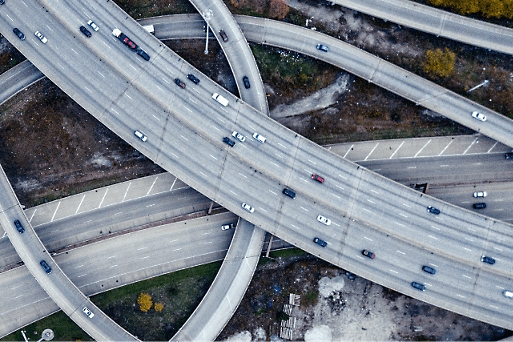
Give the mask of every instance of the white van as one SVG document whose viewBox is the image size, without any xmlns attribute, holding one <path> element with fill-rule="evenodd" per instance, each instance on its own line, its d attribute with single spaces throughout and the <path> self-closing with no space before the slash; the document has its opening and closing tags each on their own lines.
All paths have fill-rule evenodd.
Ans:
<svg viewBox="0 0 513 342">
<path fill-rule="evenodd" d="M 212 96 L 212 98 L 216 100 L 219 103 L 226 107 L 228 105 L 229 101 L 227 99 L 220 95 L 216 93 L 215 92 Z"/>
</svg>

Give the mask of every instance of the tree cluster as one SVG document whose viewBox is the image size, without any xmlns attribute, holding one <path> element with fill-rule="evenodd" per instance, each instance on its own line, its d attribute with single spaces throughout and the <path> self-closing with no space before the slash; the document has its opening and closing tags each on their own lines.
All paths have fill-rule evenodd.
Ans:
<svg viewBox="0 0 513 342">
<path fill-rule="evenodd" d="M 453 74 L 455 65 L 456 57 L 455 53 L 447 48 L 443 50 L 439 49 L 431 50 L 427 50 L 424 57 L 423 67 L 425 72 L 433 76 L 447 77 Z"/>
<path fill-rule="evenodd" d="M 428 0 L 430 5 L 448 8 L 462 15 L 473 14 L 480 14 L 488 18 L 504 18 L 509 19 L 513 18 L 513 0 Z"/>
</svg>

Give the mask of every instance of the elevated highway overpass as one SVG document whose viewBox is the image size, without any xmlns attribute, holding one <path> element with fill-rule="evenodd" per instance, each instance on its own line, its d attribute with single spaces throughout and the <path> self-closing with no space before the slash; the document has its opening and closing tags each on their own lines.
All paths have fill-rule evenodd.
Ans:
<svg viewBox="0 0 513 342">
<path fill-rule="evenodd" d="M 508 54 L 513 54 L 513 30 L 509 28 L 481 21 L 466 17 L 408 0 L 368 0 L 364 1 L 352 0 L 335 0 L 331 2 L 379 18 L 435 35 L 451 39 L 475 46 Z"/>
<path fill-rule="evenodd" d="M 236 212 L 243 213 L 239 207 L 240 201 L 236 192 L 245 193 L 254 201 L 251 203 L 257 203 L 256 208 L 255 215 L 244 214 L 246 217 L 251 218 L 252 222 L 255 222 L 261 226 L 265 226 L 271 221 L 277 222 L 278 224 L 275 231 L 284 236 L 294 241 L 298 241 L 298 245 L 304 245 L 306 250 L 315 251 L 315 247 L 310 241 L 310 245 L 305 242 L 312 238 L 313 233 L 322 234 L 324 230 L 319 227 L 312 229 L 314 231 L 308 231 L 309 229 L 304 230 L 308 226 L 315 224 L 315 214 L 311 224 L 310 219 L 310 215 L 304 215 L 304 217 L 298 217 L 295 222 L 293 218 L 287 222 L 287 228 L 283 223 L 282 218 L 292 218 L 291 214 L 286 214 L 289 212 L 297 212 L 296 208 L 292 208 L 290 204 L 280 200 L 277 202 L 283 203 L 283 207 L 276 211 L 276 205 L 277 199 L 268 194 L 266 190 L 269 189 L 270 184 L 272 189 L 282 184 L 286 184 L 293 187 L 295 189 L 301 189 L 301 191 L 297 190 L 299 194 L 304 200 L 309 199 L 305 202 L 311 206 L 306 206 L 310 209 L 314 209 L 317 208 L 316 212 L 326 206 L 327 217 L 339 217 L 344 223 L 344 227 L 340 229 L 343 234 L 336 234 L 337 237 L 331 236 L 337 239 L 341 239 L 348 230 L 350 224 L 349 217 L 346 220 L 344 214 L 348 214 L 353 222 L 358 221 L 362 218 L 367 218 L 366 223 L 376 227 L 380 227 L 382 223 L 380 222 L 376 222 L 376 216 L 368 218 L 365 213 L 361 212 L 362 208 L 370 210 L 366 208 L 372 208 L 365 199 L 360 197 L 361 195 L 355 192 L 355 185 L 359 183 L 359 187 L 368 186 L 370 185 L 359 181 L 360 180 L 373 181 L 375 186 L 374 191 L 378 195 L 380 194 L 378 190 L 382 191 L 382 195 L 387 194 L 387 197 L 390 193 L 393 195 L 388 197 L 393 197 L 406 199 L 406 203 L 415 209 L 407 210 L 407 212 L 411 212 L 413 216 L 417 216 L 417 213 L 425 212 L 425 207 L 428 203 L 432 203 L 436 202 L 432 199 L 426 199 L 426 195 L 422 198 L 417 198 L 418 194 L 414 194 L 397 185 L 391 184 L 384 184 L 383 179 L 367 171 L 365 171 L 360 168 L 340 160 L 331 155 L 327 152 L 320 149 L 313 144 L 308 142 L 285 129 L 281 128 L 269 121 L 261 118 L 242 118 L 237 122 L 244 127 L 258 129 L 266 135 L 269 141 L 264 145 L 265 149 L 261 146 L 257 145 L 260 151 L 255 156 L 257 160 L 250 160 L 247 155 L 247 153 L 241 154 L 236 152 L 235 147 L 230 154 L 226 154 L 226 150 L 219 151 L 219 146 L 221 143 L 217 143 L 217 148 L 212 149 L 212 142 L 218 141 L 216 138 L 204 139 L 213 134 L 206 128 L 209 124 L 213 124 L 216 119 L 205 122 L 204 125 L 200 125 L 196 122 L 191 122 L 199 118 L 197 114 L 189 108 L 191 117 L 187 119 L 187 127 L 185 127 L 181 120 L 185 120 L 185 116 L 175 112 L 166 107 L 163 112 L 167 109 L 175 115 L 177 115 L 178 121 L 168 114 L 166 118 L 170 124 L 166 123 L 166 128 L 175 128 L 179 132 L 186 132 L 190 134 L 199 136 L 195 140 L 196 154 L 192 156 L 196 160 L 200 159 L 204 161 L 209 159 L 210 156 L 213 160 L 218 160 L 218 156 L 224 155 L 226 165 L 230 165 L 230 168 L 223 169 L 223 172 L 226 172 L 227 180 L 229 179 L 231 183 L 224 183 L 218 179 L 215 183 L 208 179 L 207 175 L 214 171 L 213 173 L 220 175 L 220 170 L 216 163 L 207 165 L 199 165 L 193 162 L 187 166 L 183 165 L 183 168 L 179 176 L 190 184 L 200 189 L 212 198 L 220 198 L 219 202 L 222 204 L 226 201 L 228 208 L 232 209 Z M 137 79 L 138 80 L 132 79 L 132 86 L 127 87 L 124 92 L 115 97 L 119 100 L 114 101 L 115 105 L 106 107 L 112 109 L 114 106 L 114 112 L 119 114 L 112 114 L 108 112 L 103 112 L 103 118 L 114 131 L 120 132 L 123 137 L 130 142 L 139 147 L 143 147 L 142 143 L 138 143 L 129 133 L 126 126 L 130 124 L 130 121 L 125 118 L 122 122 L 111 115 L 119 115 L 125 110 L 131 112 L 135 110 L 135 112 L 142 113 L 140 109 L 145 108 L 145 112 L 149 113 L 153 113 L 152 115 L 156 118 L 158 113 L 162 113 L 162 108 L 163 104 L 160 100 L 159 93 L 150 95 L 151 91 L 149 92 L 146 84 L 147 80 L 142 80 L 147 76 L 143 73 L 139 73 Z M 161 137 L 159 152 L 156 153 L 148 149 L 140 149 L 149 154 L 159 163 L 170 169 L 179 167 L 171 163 L 171 159 L 179 164 L 179 159 L 183 163 L 185 159 L 183 158 L 190 158 L 191 156 L 187 155 L 186 151 L 182 150 L 181 151 L 173 150 L 172 146 L 187 146 L 189 141 L 186 137 L 190 135 L 176 137 L 173 141 L 173 137 L 168 134 L 169 132 L 164 133 L 164 131 L 154 127 L 151 123 L 151 116 L 146 127 L 149 129 L 150 142 L 153 138 L 155 140 L 157 136 Z M 475 220 L 476 225 L 486 230 L 487 224 L 484 223 L 479 216 L 473 214 L 462 212 L 458 209 L 452 208 L 448 205 L 437 202 L 439 206 L 442 208 L 442 212 L 449 215 L 442 217 L 447 218 L 451 221 L 451 215 L 453 220 L 458 222 L 457 226 L 464 226 L 468 224 L 473 225 Z M 308 174 L 312 168 L 322 168 L 325 175 L 328 175 L 328 185 L 331 181 L 332 183 L 329 187 L 329 192 L 322 191 L 327 195 L 336 194 L 332 197 L 336 199 L 332 202 L 328 204 L 325 196 L 316 195 L 314 186 L 320 186 L 318 185 L 311 185 L 314 183 L 308 183 Z M 214 109 L 216 115 L 221 115 L 216 117 L 222 120 L 226 120 L 230 114 L 233 121 L 234 110 L 244 110 L 244 112 L 249 112 L 252 110 L 247 108 L 241 103 L 237 103 L 236 105 L 227 107 L 226 115 L 217 111 L 220 109 Z M 247 174 L 242 173 L 245 169 L 247 173 L 247 166 L 244 164 L 252 165 L 251 169 L 257 170 L 252 177 L 253 182 L 249 188 L 250 192 L 247 192 L 248 188 L 247 186 L 243 186 L 242 183 L 247 182 L 243 179 L 238 179 L 239 175 L 241 175 L 247 179 Z M 334 188 L 341 188 L 345 191 L 344 186 L 347 187 L 347 191 L 352 199 L 353 200 L 344 202 L 344 200 L 340 201 L 335 198 L 337 198 L 337 194 L 340 190 Z M 338 264 L 342 260 L 334 256 L 338 254 L 338 249 L 334 250 L 329 250 L 329 252 L 321 252 L 327 260 L 335 260 L 334 264 Z M 414 229 L 427 226 L 426 223 L 431 222 L 435 223 L 434 218 L 425 216 L 420 224 L 413 224 L 411 228 Z M 394 215 L 398 213 L 391 212 L 387 212 L 387 214 L 392 214 L 392 218 L 410 224 L 411 219 L 405 220 L 408 216 Z M 351 267 L 356 268 L 359 262 L 354 254 L 355 251 L 351 251 L 347 257 L 347 261 L 351 260 L 354 262 Z M 483 246 L 482 241 L 478 241 L 480 248 L 479 252 L 483 251 L 483 247 L 487 248 L 492 247 L 493 241 L 489 241 Z M 283 163 L 282 159 L 286 158 L 289 162 L 290 167 L 284 172 L 283 168 L 278 165 Z M 502 272 L 507 271 L 508 266 L 504 264 L 502 266 L 498 263 L 495 268 Z M 373 195 L 373 191 L 368 191 L 366 195 L 371 197 L 369 199 L 375 198 L 379 199 L 381 197 Z M 472 219 L 472 223 L 465 221 L 458 220 L 459 215 L 466 217 L 464 218 Z M 255 152 L 255 142 L 250 143 L 241 146 L 247 145 L 251 148 L 251 152 Z M 172 149 L 171 156 L 166 156 L 164 153 L 168 146 Z M 130 91 L 135 89 L 131 87 L 135 85 L 137 89 L 141 88 L 141 93 L 131 93 Z M 494 221 L 489 227 L 494 229 L 502 224 Z M 212 113 L 212 109 L 201 110 L 199 107 L 194 109 L 200 111 L 203 113 Z M 129 103 L 133 106 L 128 107 L 121 104 L 120 99 Z M 84 94 L 74 93 L 75 97 L 82 100 Z M 406 289 L 406 286 L 398 286 L 407 293 L 413 291 L 410 289 Z M 362 203 L 366 205 L 364 207 L 357 207 L 353 205 L 347 206 L 347 204 L 360 204 Z M 135 67 L 127 59 L 123 65 L 128 65 L 133 68 Z M 129 100 L 122 98 L 123 93 L 126 94 L 129 92 Z M 174 105 L 180 104 L 184 106 L 184 102 L 180 103 L 176 97 Z M 305 228 L 299 228 L 299 234 L 293 230 L 296 227 L 305 227 Z M 145 101 L 145 97 L 149 96 L 154 101 Z M 84 106 L 89 107 L 95 107 L 90 103 L 85 103 Z M 125 77 L 130 80 L 131 79 L 130 74 L 124 73 Z M 482 265 L 475 261 L 473 264 L 479 268 Z M 120 130 L 112 123 L 116 123 L 118 126 L 126 128 Z M 378 210 L 378 212 L 382 210 L 389 210 L 386 208 L 373 208 Z M 401 235 L 398 230 L 393 230 L 396 235 Z M 219 125 L 213 125 L 215 129 L 220 130 Z M 122 60 L 123 60 L 123 56 L 120 54 L 116 56 Z M 52 69 L 52 65 L 45 65 L 46 68 Z M 362 199 L 361 203 L 355 202 L 358 198 Z M 470 260 L 478 259 L 475 254 Z M 335 243 L 342 243 L 344 240 L 337 240 Z M 82 54 L 86 54 L 90 51 L 81 51 Z M 298 186 L 301 185 L 305 185 L 301 182 L 306 182 L 306 187 Z M 73 16 L 68 16 L 69 20 L 73 20 Z M 57 69 L 53 69 L 54 73 L 58 74 Z M 482 253 L 477 253 L 478 251 L 474 251 L 473 253 L 480 255 Z M 138 119 L 130 118 L 131 121 L 136 121 Z M 121 86 L 122 82 L 117 83 L 118 87 Z M 140 107 L 140 103 L 144 103 L 144 107 Z M 303 235 L 299 240 L 297 235 Z M 55 79 L 60 79 L 55 75 L 53 75 Z M 280 180 L 279 184 L 276 184 L 276 180 Z M 109 76 L 113 77 L 115 75 L 110 73 Z M 184 172 L 183 170 L 186 170 L 193 173 Z M 180 66 L 185 67 L 185 64 L 180 64 Z M 194 131 L 189 129 L 194 126 Z M 289 222 L 291 222 L 291 227 L 288 227 Z M 333 231 L 334 232 L 338 231 L 336 227 Z M 455 257 L 454 252 L 450 257 Z M 85 91 L 91 91 L 88 87 Z M 169 88 L 170 91 L 173 92 L 173 88 Z M 190 147 L 188 151 L 194 151 Z M 457 222 L 449 222 L 451 225 Z M 122 69 L 117 72 L 123 73 Z M 93 114 L 97 112 L 92 109 Z M 282 181 L 288 178 L 289 181 Z M 402 220 L 399 216 L 405 217 Z M 164 144 L 168 144 L 164 149 Z M 266 158 L 262 158 L 264 153 Z M 402 215 L 407 215 L 403 211 Z M 496 232 L 500 235 L 500 230 Z M 179 158 L 176 152 L 181 156 Z M 70 80 L 77 81 L 74 79 L 68 79 Z M 355 179 L 349 180 L 350 177 Z M 161 83 L 159 86 L 165 85 Z M 113 86 L 114 90 L 117 86 Z M 163 87 L 167 89 L 167 85 Z M 216 137 L 215 133 L 212 137 Z M 174 152 L 176 156 L 172 156 Z M 261 176 L 257 175 L 261 172 Z M 237 180 L 235 184 L 233 180 Z M 322 203 L 322 207 L 318 205 Z M 445 258 L 449 255 L 445 254 Z M 457 256 L 461 259 L 461 255 Z M 356 262 L 352 260 L 356 258 Z M 63 84 L 64 88 L 67 85 Z M 258 165 L 258 168 L 253 167 Z M 429 244 L 429 247 L 434 247 Z M 462 258 L 467 260 L 467 257 Z M 179 64 L 181 62 L 178 58 Z M 305 160 L 307 162 L 304 164 L 303 164 Z M 347 262 L 349 266 L 351 263 Z M 63 30 L 64 33 L 67 30 Z M 66 49 L 62 49 L 61 52 Z M 76 90 L 79 87 L 75 87 Z M 107 96 L 107 93 L 103 94 Z M 95 105 L 99 105 L 96 102 Z M 240 162 L 244 160 L 244 163 Z M 185 177 L 181 177 L 182 174 Z M 269 199 L 273 199 L 270 202 Z M 399 224 L 403 224 L 400 221 Z M 299 223 L 299 226 L 295 225 Z M 339 227 L 343 227 L 340 224 Z M 326 187 L 323 189 L 327 190 Z M 151 144 L 146 144 L 147 146 Z M 264 198 L 267 200 L 262 200 Z M 276 164 L 277 161 L 279 164 Z M 331 244 L 334 244 L 332 241 Z M 304 218 L 308 217 L 308 219 Z M 208 190 L 213 189 L 215 190 Z"/>
</svg>

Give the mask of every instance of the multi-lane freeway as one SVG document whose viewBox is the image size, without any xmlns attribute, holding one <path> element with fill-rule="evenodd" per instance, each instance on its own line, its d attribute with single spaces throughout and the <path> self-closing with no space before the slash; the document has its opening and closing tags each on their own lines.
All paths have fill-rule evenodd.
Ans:
<svg viewBox="0 0 513 342">
<path fill-rule="evenodd" d="M 489 278 L 508 277 L 513 272 L 507 260 L 511 243 L 507 225 L 467 212 L 411 191 L 335 156 L 260 115 L 228 94 L 222 94 L 230 100 L 229 107 L 211 106 L 210 94 L 216 86 L 203 79 L 201 85 L 186 93 L 176 88 L 167 78 L 168 73 L 186 73 L 193 69 L 155 41 L 128 19 L 123 20 L 132 37 L 143 38 L 157 57 L 143 70 L 123 46 L 114 44 L 109 32 L 95 36 L 99 44 L 86 43 L 76 44 L 69 31 L 81 18 L 65 4 L 52 4 L 45 1 L 47 12 L 36 12 L 37 4 L 22 12 L 9 12 L 9 19 L 39 14 L 38 21 L 55 23 L 50 32 L 58 32 L 58 36 L 48 32 L 49 42 L 43 47 L 35 41 L 17 45 L 43 72 L 104 123 L 151 158 L 211 198 L 256 224 L 338 265 L 342 264 L 378 282 L 428 301 L 437 302 L 449 294 L 453 300 L 444 302 L 445 307 L 476 317 L 487 316 L 484 320 L 507 326 L 511 322 L 499 306 L 485 308 L 479 298 L 487 296 L 476 286 L 469 289 L 470 295 L 440 291 L 415 292 L 402 277 L 381 277 L 383 270 L 379 263 L 368 265 L 369 260 L 360 260 L 360 249 L 372 240 L 373 231 L 386 234 L 407 249 L 408 244 L 430 250 L 441 259 L 470 264 Z M 259 132 L 268 138 L 264 145 L 251 139 L 230 149 L 221 143 L 224 131 L 229 132 L 235 127 L 241 127 L 244 133 Z M 104 11 L 95 10 L 100 23 L 115 21 L 117 9 L 108 4 L 98 4 Z M 491 268 L 478 261 L 483 253 L 495 255 L 498 262 Z M 279 195 L 285 183 L 299 194 L 294 201 Z M 100 73 L 84 74 L 76 65 L 83 59 Z M 146 143 L 138 142 L 131 132 L 141 126 L 149 138 Z M 326 250 L 314 245 L 310 239 L 318 235 L 329 241 Z M 320 226 L 315 217 L 320 213 L 333 220 L 330 228 Z M 314 183 L 309 176 L 314 172 L 322 173 L 328 179 L 324 185 Z M 438 206 L 443 212 L 438 216 L 428 214 L 425 209 L 429 204 Z M 244 200 L 255 208 L 255 213 L 246 213 L 239 207 Z M 382 262 L 391 260 L 392 255 L 385 252 Z M 2 31 L 8 23 L 4 19 L 0 24 Z M 470 243 L 464 241 L 466 236 L 474 240 Z M 457 296 L 468 298 L 464 303 Z M 493 290 L 491 296 L 501 291 Z M 41 55 L 35 52 L 45 49 Z M 412 275 L 405 271 L 404 277 Z M 137 113 L 136 118 L 128 113 Z"/>
</svg>

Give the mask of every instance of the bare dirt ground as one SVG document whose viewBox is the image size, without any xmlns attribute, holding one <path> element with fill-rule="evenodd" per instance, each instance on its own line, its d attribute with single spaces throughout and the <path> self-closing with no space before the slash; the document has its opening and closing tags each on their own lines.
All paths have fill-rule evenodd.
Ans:
<svg viewBox="0 0 513 342">
<path fill-rule="evenodd" d="M 236 313 L 220 335 L 217 340 L 240 341 L 278 340 L 281 320 L 290 319 L 282 311 L 291 293 L 301 295 L 301 305 L 293 309 L 290 317 L 296 317 L 296 327 L 293 331 L 292 340 L 319 341 L 334 341 L 437 340 L 496 340 L 512 335 L 512 332 L 465 317 L 430 305 L 398 293 L 359 277 L 352 280 L 346 276 L 346 271 L 324 262 L 311 256 L 282 259 L 262 266 L 256 273 L 250 286 L 241 304 Z"/>
</svg>

